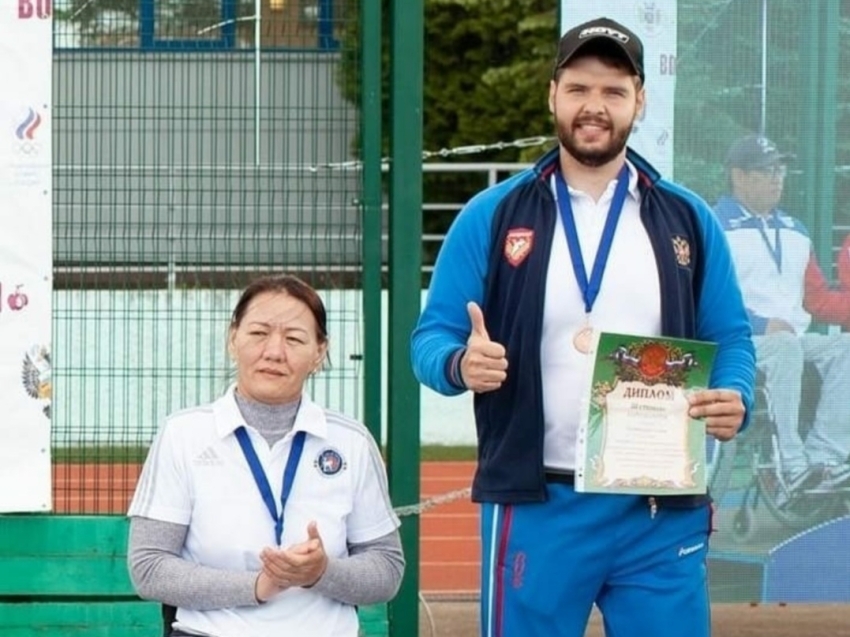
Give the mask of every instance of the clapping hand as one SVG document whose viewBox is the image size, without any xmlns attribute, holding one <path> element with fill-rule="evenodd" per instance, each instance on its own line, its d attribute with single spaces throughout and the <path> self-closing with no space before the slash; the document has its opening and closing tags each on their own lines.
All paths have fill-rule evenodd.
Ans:
<svg viewBox="0 0 850 637">
<path fill-rule="evenodd" d="M 263 567 L 256 584 L 256 596 L 259 601 L 265 601 L 278 592 L 293 587 L 311 587 L 321 578 L 327 566 L 328 560 L 316 522 L 309 522 L 307 529 L 307 540 L 284 549 L 266 547 L 260 554 Z"/>
</svg>

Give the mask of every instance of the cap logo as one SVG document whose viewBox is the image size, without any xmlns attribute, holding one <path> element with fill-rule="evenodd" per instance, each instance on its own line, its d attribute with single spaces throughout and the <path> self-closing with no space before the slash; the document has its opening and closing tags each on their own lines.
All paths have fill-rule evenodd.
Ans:
<svg viewBox="0 0 850 637">
<path fill-rule="evenodd" d="M 777 148 L 771 141 L 764 137 L 757 137 L 757 142 L 761 149 L 764 154 L 777 152 Z"/>
<path fill-rule="evenodd" d="M 579 33 L 578 38 L 583 39 L 598 35 L 602 35 L 614 38 L 625 44 L 631 40 L 629 36 L 615 29 L 610 28 L 608 27 L 598 26 L 596 27 L 590 27 L 583 30 Z"/>
</svg>

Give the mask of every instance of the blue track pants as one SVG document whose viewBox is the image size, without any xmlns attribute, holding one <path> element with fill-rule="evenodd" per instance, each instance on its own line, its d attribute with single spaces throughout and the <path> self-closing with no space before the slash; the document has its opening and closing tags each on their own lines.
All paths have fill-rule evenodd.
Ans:
<svg viewBox="0 0 850 637">
<path fill-rule="evenodd" d="M 706 560 L 711 523 L 710 504 L 693 509 L 664 508 L 662 502 L 653 518 L 647 498 L 642 496 L 576 493 L 571 485 L 550 483 L 547 502 L 516 505 L 483 504 L 481 513 L 482 545 L 481 637 L 582 637 L 594 602 L 604 616 L 606 637 L 709 637 L 710 627 Z"/>
</svg>

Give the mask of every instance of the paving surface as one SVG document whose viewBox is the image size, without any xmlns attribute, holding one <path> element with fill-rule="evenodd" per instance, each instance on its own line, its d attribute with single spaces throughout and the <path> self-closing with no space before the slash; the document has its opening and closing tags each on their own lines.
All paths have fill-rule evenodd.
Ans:
<svg viewBox="0 0 850 637">
<path fill-rule="evenodd" d="M 850 605 L 768 605 L 718 604 L 713 606 L 712 615 L 713 637 L 850 637 Z M 478 602 L 430 601 L 426 600 L 434 624 L 430 622 L 424 606 L 420 606 L 420 624 L 419 637 L 478 637 Z M 585 637 L 604 637 L 600 616 L 594 614 Z"/>
</svg>

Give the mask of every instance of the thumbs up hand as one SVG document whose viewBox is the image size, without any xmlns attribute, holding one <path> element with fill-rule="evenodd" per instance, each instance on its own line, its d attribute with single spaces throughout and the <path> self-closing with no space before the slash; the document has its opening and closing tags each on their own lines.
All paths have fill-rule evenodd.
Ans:
<svg viewBox="0 0 850 637">
<path fill-rule="evenodd" d="M 461 360 L 461 375 L 466 387 L 475 392 L 482 393 L 498 389 L 507 377 L 506 372 L 508 365 L 505 348 L 501 344 L 491 341 L 485 325 L 484 318 L 481 308 L 474 302 L 469 302 L 467 308 L 471 323 L 471 332 L 467 341 L 467 348 Z"/>
</svg>

